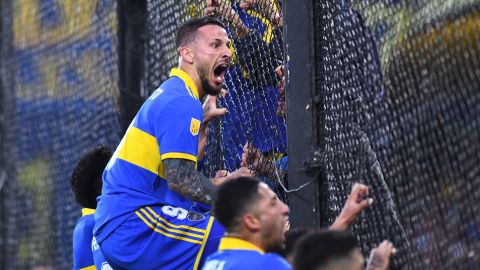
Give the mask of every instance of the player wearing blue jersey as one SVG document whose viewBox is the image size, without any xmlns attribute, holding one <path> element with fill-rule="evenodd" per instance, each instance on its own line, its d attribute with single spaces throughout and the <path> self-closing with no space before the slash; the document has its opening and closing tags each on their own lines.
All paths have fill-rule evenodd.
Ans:
<svg viewBox="0 0 480 270">
<path fill-rule="evenodd" d="M 364 269 L 364 259 L 359 248 L 357 246 L 357 242 L 350 232 L 335 230 L 323 231 L 313 232 L 303 237 L 296 246 L 293 257 L 293 265 L 295 270 L 317 270 L 321 269 L 328 270 L 359 270 Z M 389 269 L 390 257 L 395 254 L 396 250 L 391 242 L 386 240 L 371 250 L 371 255 L 368 261 L 366 270 L 385 270 Z"/>
<path fill-rule="evenodd" d="M 219 221 L 225 227 L 227 234 L 220 242 L 219 251 L 208 257 L 203 270 L 268 269 L 291 269 L 290 265 L 280 256 L 269 251 L 282 249 L 285 239 L 285 228 L 287 224 L 289 209 L 267 185 L 251 177 L 242 177 L 223 183 L 219 188 L 213 204 L 214 212 Z"/>
<path fill-rule="evenodd" d="M 221 21 L 211 18 L 201 18 L 188 21 L 179 28 L 176 39 L 179 57 L 179 67 L 171 70 L 170 77 L 143 104 L 127 131 L 104 172 L 102 193 L 95 216 L 96 223 L 94 231 L 97 243 L 105 256 L 114 269 L 197 269 L 202 263 L 203 257 L 217 249 L 219 239 L 225 231 L 210 214 L 211 195 L 216 185 L 233 177 L 252 174 L 247 168 L 241 168 L 231 174 L 208 179 L 195 169 L 199 152 L 199 136 L 205 135 L 206 123 L 214 117 L 225 113 L 225 110 L 215 108 L 215 102 L 207 102 L 203 112 L 201 101 L 208 95 L 214 97 L 220 93 L 224 82 L 224 77 L 232 56 L 229 47 L 229 39 Z"/>
<path fill-rule="evenodd" d="M 92 250 L 93 230 L 95 222 L 93 214 L 97 205 L 96 197 L 101 194 L 102 180 L 102 173 L 109 160 L 112 155 L 112 151 L 106 147 L 99 147 L 91 150 L 81 157 L 72 173 L 70 179 L 70 183 L 75 196 L 75 200 L 83 207 L 82 212 L 82 217 L 78 220 L 73 233 L 73 257 L 74 269 L 102 269 L 102 265 L 106 264 L 102 254 L 99 250 Z"/>
<path fill-rule="evenodd" d="M 285 232 L 289 209 L 267 185 L 252 177 L 241 177 L 236 179 L 226 182 L 219 187 L 213 205 L 215 215 L 224 226 L 227 232 L 226 236 L 221 240 L 219 251 L 208 257 L 203 269 L 208 270 L 264 269 L 292 269 L 281 256 L 269 252 L 277 252 L 283 249 L 285 244 Z M 345 230 L 352 224 L 361 211 L 370 205 L 374 201 L 368 195 L 368 188 L 364 185 L 355 183 L 342 211 L 330 228 L 334 230 Z"/>
</svg>

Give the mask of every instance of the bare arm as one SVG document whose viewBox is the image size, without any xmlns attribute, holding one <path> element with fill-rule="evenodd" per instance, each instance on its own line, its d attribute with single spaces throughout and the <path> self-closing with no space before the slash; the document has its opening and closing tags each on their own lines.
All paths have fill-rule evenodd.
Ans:
<svg viewBox="0 0 480 270">
<path fill-rule="evenodd" d="M 170 189 L 194 201 L 209 204 L 211 203 L 211 196 L 216 188 L 210 180 L 195 169 L 195 165 L 193 161 L 182 159 L 166 159 L 163 161 L 168 185 Z"/>
<path fill-rule="evenodd" d="M 163 162 L 165 169 L 166 177 L 169 188 L 178 193 L 194 201 L 209 204 L 211 203 L 211 196 L 216 189 L 216 186 L 226 181 L 236 177 L 247 176 L 253 176 L 254 172 L 245 167 L 242 167 L 230 174 L 218 174 L 217 172 L 216 178 L 209 179 L 196 170 L 194 162 L 189 160 L 181 159 L 165 159 Z M 227 171 L 219 171 L 223 173 Z"/>
<path fill-rule="evenodd" d="M 396 253 L 396 250 L 392 243 L 386 240 L 384 240 L 381 244 L 376 247 L 377 248 L 372 249 L 370 257 L 368 261 L 367 268 L 367 270 L 385 270 L 389 269 L 390 259 L 390 257 Z"/>
<path fill-rule="evenodd" d="M 358 216 L 362 211 L 373 203 L 373 199 L 368 197 L 369 191 L 367 186 L 359 183 L 355 183 L 352 188 L 352 190 L 348 197 L 342 210 L 340 214 L 333 223 L 330 227 L 330 229 L 345 230 L 355 221 Z"/>
</svg>

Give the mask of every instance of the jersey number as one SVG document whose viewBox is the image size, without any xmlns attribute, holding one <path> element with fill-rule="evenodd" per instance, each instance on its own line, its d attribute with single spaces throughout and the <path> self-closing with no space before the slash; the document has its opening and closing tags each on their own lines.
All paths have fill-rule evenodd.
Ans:
<svg viewBox="0 0 480 270">
<path fill-rule="evenodd" d="M 188 211 L 182 208 L 173 207 L 173 206 L 166 205 L 161 208 L 161 209 L 163 213 L 169 216 L 174 217 L 175 217 L 180 220 L 184 220 L 187 216 L 188 215 Z"/>
</svg>

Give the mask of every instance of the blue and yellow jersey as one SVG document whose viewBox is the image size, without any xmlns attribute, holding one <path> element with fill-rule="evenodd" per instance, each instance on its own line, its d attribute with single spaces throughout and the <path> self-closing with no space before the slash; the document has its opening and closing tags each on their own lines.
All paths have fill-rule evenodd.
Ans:
<svg viewBox="0 0 480 270">
<path fill-rule="evenodd" d="M 97 242 L 101 243 L 115 228 L 121 224 L 138 209 L 146 206 L 167 204 L 173 206 L 189 209 L 194 202 L 169 189 L 165 176 L 165 172 L 162 161 L 169 158 L 180 158 L 197 162 L 198 140 L 199 129 L 202 119 L 202 106 L 193 80 L 183 71 L 179 69 L 172 69 L 169 79 L 162 84 L 144 103 L 135 117 L 106 168 L 103 175 L 103 182 L 102 195 L 100 196 L 95 217 L 96 223 L 94 232 Z"/>
<path fill-rule="evenodd" d="M 249 242 L 237 238 L 229 237 L 224 237 L 221 241 L 217 252 L 208 257 L 203 269 L 204 270 L 232 270 L 255 269 L 291 270 L 292 268 L 284 258 L 274 253 L 265 253 L 263 250 Z"/>
<path fill-rule="evenodd" d="M 91 245 L 93 236 L 93 228 L 95 223 L 93 215 L 95 211 L 94 209 L 82 208 L 82 217 L 78 221 L 75 227 L 73 234 L 73 261 L 75 270 L 82 269 L 86 269 L 91 270 L 96 269 L 94 263 L 93 257 L 91 249 Z"/>
</svg>

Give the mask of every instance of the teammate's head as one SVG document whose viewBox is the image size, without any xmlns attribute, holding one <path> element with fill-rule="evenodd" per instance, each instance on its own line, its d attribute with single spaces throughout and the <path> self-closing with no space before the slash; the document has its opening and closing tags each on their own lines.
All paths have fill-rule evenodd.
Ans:
<svg viewBox="0 0 480 270">
<path fill-rule="evenodd" d="M 70 177 L 70 183 L 75 196 L 75 200 L 83 207 L 95 209 L 97 205 L 96 198 L 101 194 L 102 184 L 102 173 L 113 153 L 108 147 L 102 146 L 93 149 L 83 155 L 77 163 Z"/>
<path fill-rule="evenodd" d="M 306 235 L 310 232 L 310 230 L 306 228 L 294 228 L 287 231 L 286 234 L 285 248 L 280 253 L 288 262 L 292 264 L 293 260 L 294 252 L 296 246 L 300 239 Z"/>
<path fill-rule="evenodd" d="M 363 264 L 364 260 L 357 246 L 355 238 L 348 231 L 342 231 L 331 230 L 325 231 L 315 232 L 307 235 L 300 240 L 296 247 L 293 262 L 294 270 L 358 270 L 363 269 Z"/>
<path fill-rule="evenodd" d="M 225 226 L 227 233 L 250 239 L 255 239 L 257 245 L 266 251 L 278 250 L 284 246 L 285 236 L 284 231 L 285 225 L 288 219 L 289 208 L 285 205 L 267 185 L 251 177 L 239 177 L 239 178 L 227 181 L 220 186 L 214 199 L 213 207 L 215 215 L 221 224 Z"/>
<path fill-rule="evenodd" d="M 230 48 L 230 41 L 228 38 L 227 33 L 222 22 L 216 18 L 206 17 L 191 19 L 179 27 L 176 37 L 176 45 L 180 58 L 180 67 L 186 70 L 193 73 L 194 80 L 198 79 L 202 89 L 206 94 L 215 95 L 219 94 L 223 86 L 225 73 L 229 66 L 232 55 Z"/>
</svg>

